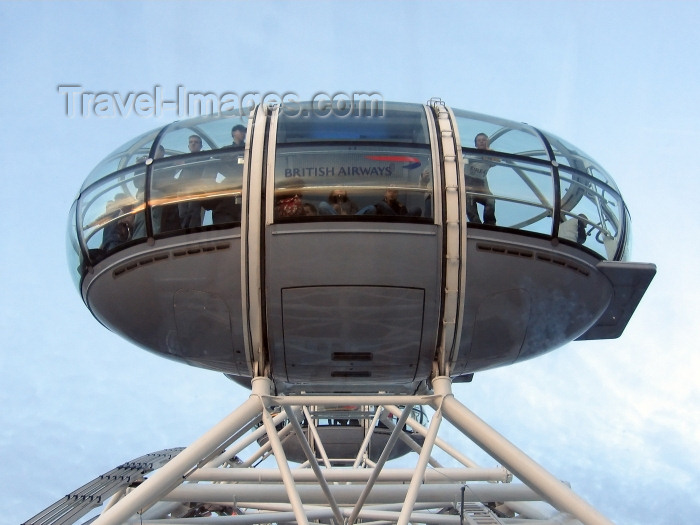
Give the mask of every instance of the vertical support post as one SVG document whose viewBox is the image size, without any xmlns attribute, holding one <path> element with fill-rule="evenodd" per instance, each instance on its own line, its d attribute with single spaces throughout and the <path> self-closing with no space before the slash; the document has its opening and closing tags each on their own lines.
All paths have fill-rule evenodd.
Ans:
<svg viewBox="0 0 700 525">
<path fill-rule="evenodd" d="M 441 409 L 444 417 L 460 430 L 476 444 L 498 461 L 529 487 L 544 497 L 546 501 L 562 512 L 567 512 L 586 525 L 614 525 L 607 518 L 576 494 L 566 485 L 551 474 L 511 443 L 453 397 L 451 389 L 451 379 L 443 376 L 432 379 L 434 392 L 443 398 L 441 405 L 434 401 L 435 410 Z"/>
</svg>

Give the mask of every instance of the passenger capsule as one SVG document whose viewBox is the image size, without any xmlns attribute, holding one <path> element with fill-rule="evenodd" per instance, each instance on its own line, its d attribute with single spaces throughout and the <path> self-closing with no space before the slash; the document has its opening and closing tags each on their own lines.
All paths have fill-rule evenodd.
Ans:
<svg viewBox="0 0 700 525">
<path fill-rule="evenodd" d="M 426 105 L 374 101 L 343 106 L 302 103 L 257 107 L 249 114 L 224 114 L 178 121 L 142 135 L 115 150 L 88 175 L 71 210 L 68 229 L 70 269 L 86 306 L 103 325 L 144 349 L 190 365 L 220 371 L 247 387 L 252 376 L 272 377 L 278 392 L 416 392 L 435 374 L 468 381 L 474 372 L 533 358 L 573 340 L 619 337 L 656 271 L 654 265 L 627 262 L 631 218 L 614 180 L 590 157 L 562 139 L 528 125 L 450 108 L 435 100 Z"/>
</svg>

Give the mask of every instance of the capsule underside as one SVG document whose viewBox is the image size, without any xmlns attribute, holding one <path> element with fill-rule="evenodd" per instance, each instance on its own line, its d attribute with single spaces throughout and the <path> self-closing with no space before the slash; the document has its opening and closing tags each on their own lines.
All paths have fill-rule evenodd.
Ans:
<svg viewBox="0 0 700 525">
<path fill-rule="evenodd" d="M 257 107 L 250 117 L 224 116 L 180 122 L 141 137 L 114 153 L 87 180 L 71 214 L 69 253 L 84 300 L 99 322 L 145 349 L 196 366 L 218 370 L 244 382 L 254 375 L 271 375 L 279 392 L 413 392 L 436 371 L 456 377 L 534 357 L 578 338 L 614 337 L 619 335 L 653 275 L 654 266 L 625 262 L 629 217 L 613 181 L 594 162 L 561 140 L 524 125 L 436 106 L 385 103 L 381 115 L 315 115 L 313 105 L 289 115 L 284 108 Z M 245 147 L 225 144 L 223 136 L 236 125 L 245 125 Z M 208 148 L 181 153 L 193 135 Z M 473 130 L 491 140 L 487 150 L 478 145 Z"/>
</svg>

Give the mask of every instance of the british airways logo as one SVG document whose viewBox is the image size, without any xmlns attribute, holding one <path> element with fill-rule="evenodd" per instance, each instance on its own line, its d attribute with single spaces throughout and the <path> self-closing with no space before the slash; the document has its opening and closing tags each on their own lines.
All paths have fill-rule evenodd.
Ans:
<svg viewBox="0 0 700 525">
<path fill-rule="evenodd" d="M 408 163 L 403 166 L 403 168 L 408 169 L 413 169 L 417 168 L 421 166 L 421 162 L 418 158 L 410 156 L 402 155 L 372 155 L 364 157 L 370 160 L 380 161 L 387 162 L 403 162 Z"/>
</svg>

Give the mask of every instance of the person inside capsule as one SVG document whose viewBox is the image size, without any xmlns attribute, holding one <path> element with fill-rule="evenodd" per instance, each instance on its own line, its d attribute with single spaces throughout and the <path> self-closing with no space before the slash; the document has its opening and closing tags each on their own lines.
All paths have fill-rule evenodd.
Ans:
<svg viewBox="0 0 700 525">
<path fill-rule="evenodd" d="M 200 201 L 195 200 L 193 201 L 186 201 L 178 203 L 178 211 L 180 219 L 180 226 L 184 229 L 198 227 L 202 225 L 204 210 Z M 178 180 L 181 184 L 189 186 L 196 186 L 202 177 L 203 169 L 201 166 L 187 166 L 181 170 Z M 191 153 L 199 153 L 202 148 L 202 139 L 199 135 L 193 134 L 188 139 L 188 148 Z"/>
<path fill-rule="evenodd" d="M 229 196 L 206 199 L 202 204 L 203 209 L 211 212 L 212 224 L 216 225 L 240 222 L 241 218 L 241 210 L 240 197 Z M 225 157 L 207 169 L 204 175 L 206 179 L 205 183 L 212 188 L 224 186 L 231 190 L 229 183 L 221 185 L 226 179 L 233 180 L 242 178 L 242 170 L 243 156 L 241 151 L 237 159 Z M 241 150 L 245 147 L 246 127 L 240 124 L 235 124 L 231 130 L 232 143 L 220 149 L 225 150 Z"/>
<path fill-rule="evenodd" d="M 110 221 L 103 227 L 103 238 L 100 249 L 107 252 L 128 241 L 131 237 L 134 224 L 134 216 L 128 213 L 129 209 L 133 208 L 134 201 L 125 193 L 119 193 L 114 196 L 114 199 L 107 203 L 105 216 Z"/>
<path fill-rule="evenodd" d="M 492 195 L 487 180 L 487 174 L 489 170 L 499 159 L 491 157 L 483 157 L 481 160 L 469 159 L 465 167 L 465 182 L 467 195 L 466 204 L 468 221 L 477 224 L 482 224 L 482 221 L 478 213 L 477 204 L 483 205 L 483 224 L 489 225 L 496 225 L 495 206 L 495 199 L 485 195 Z M 490 142 L 488 136 L 484 133 L 478 133 L 474 138 L 475 147 L 480 150 L 490 150 Z M 470 193 L 485 194 L 478 196 Z"/>
<path fill-rule="evenodd" d="M 291 178 L 286 185 L 286 186 L 276 192 L 275 197 L 274 215 L 275 219 L 316 215 L 317 211 L 314 205 L 303 201 L 302 189 L 304 185 L 303 181 L 298 178 Z"/>
<path fill-rule="evenodd" d="M 576 242 L 579 244 L 584 244 L 587 238 L 586 223 L 588 217 L 584 214 L 579 214 L 578 217 L 567 217 L 562 214 L 562 220 L 559 229 L 559 237 L 565 239 Z"/>
<path fill-rule="evenodd" d="M 374 213 L 380 216 L 405 216 L 418 217 L 423 213 L 420 207 L 413 207 L 409 210 L 398 198 L 398 189 L 394 187 L 388 187 L 385 192 L 383 199 L 374 205 L 363 209 L 360 214 Z M 368 208 L 373 208 L 373 211 Z"/>
<path fill-rule="evenodd" d="M 246 129 L 242 124 L 238 124 L 232 127 L 231 133 L 232 139 L 232 144 L 228 147 L 233 148 L 243 148 L 245 145 Z"/>
<path fill-rule="evenodd" d="M 358 211 L 358 205 L 348 197 L 347 189 L 341 188 L 336 188 L 331 191 L 326 202 L 320 202 L 318 209 L 320 215 L 355 215 Z"/>
</svg>

